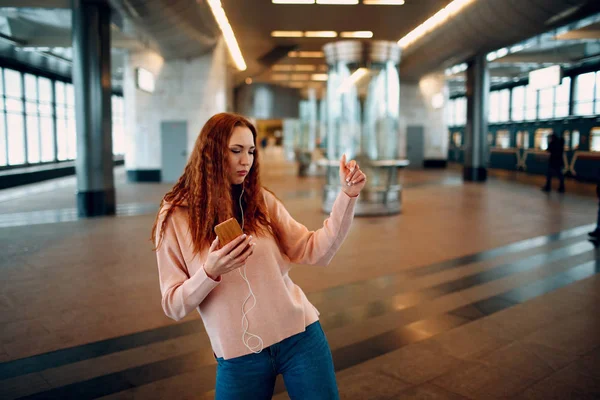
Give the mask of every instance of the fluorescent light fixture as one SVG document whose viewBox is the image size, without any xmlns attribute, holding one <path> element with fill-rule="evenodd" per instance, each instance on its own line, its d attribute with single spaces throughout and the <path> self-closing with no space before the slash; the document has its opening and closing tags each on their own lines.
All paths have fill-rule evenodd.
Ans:
<svg viewBox="0 0 600 400">
<path fill-rule="evenodd" d="M 357 0 L 316 0 L 317 4 L 324 5 L 355 5 L 359 3 L 359 1 Z"/>
<path fill-rule="evenodd" d="M 517 44 L 519 45 L 515 45 L 510 48 L 510 53 L 515 53 L 521 51 L 525 49 L 525 46 L 521 44 Z"/>
<path fill-rule="evenodd" d="M 398 41 L 398 44 L 404 49 L 411 45 L 418 40 L 441 25 L 464 9 L 466 7 L 476 0 L 455 0 L 446 6 Z"/>
<path fill-rule="evenodd" d="M 301 31 L 272 31 L 271 34 L 272 37 L 303 37 L 304 33 Z"/>
<path fill-rule="evenodd" d="M 275 4 L 314 4 L 315 2 L 315 0 L 272 0 L 272 3 Z"/>
<path fill-rule="evenodd" d="M 501 58 L 507 56 L 509 52 L 507 48 L 502 48 L 498 50 L 497 51 L 497 58 Z"/>
<path fill-rule="evenodd" d="M 222 6 L 220 0 L 207 0 L 213 14 L 223 34 L 227 46 L 231 56 L 238 70 L 243 71 L 247 69 L 247 67 L 238 44 L 233 31 Z"/>
<path fill-rule="evenodd" d="M 340 36 L 343 38 L 372 38 L 373 36 L 373 32 L 371 31 L 355 31 L 351 32 L 341 32 Z"/>
<path fill-rule="evenodd" d="M 272 80 L 277 81 L 284 81 L 289 80 L 289 75 L 285 74 L 272 74 L 271 77 Z"/>
<path fill-rule="evenodd" d="M 529 88 L 536 90 L 543 89 L 560 85 L 562 78 L 562 69 L 560 65 L 557 65 L 533 71 L 529 72 Z"/>
<path fill-rule="evenodd" d="M 311 76 L 311 80 L 316 81 L 327 81 L 328 79 L 328 75 L 326 74 L 312 74 Z"/>
<path fill-rule="evenodd" d="M 363 0 L 363 4 L 366 5 L 403 5 L 405 4 L 405 0 Z"/>
<path fill-rule="evenodd" d="M 358 68 L 355 72 L 342 82 L 338 90 L 341 93 L 348 93 L 351 87 L 355 85 L 368 74 L 368 68 Z"/>
<path fill-rule="evenodd" d="M 292 51 L 288 53 L 288 57 L 295 58 L 322 58 L 324 57 L 324 53 L 319 51 Z"/>
<path fill-rule="evenodd" d="M 491 51 L 493 52 L 488 53 L 486 57 L 488 62 L 491 62 L 497 59 L 498 58 L 497 53 L 496 51 Z"/>
<path fill-rule="evenodd" d="M 305 37 L 316 38 L 333 38 L 337 37 L 337 32 L 333 31 L 306 31 L 304 34 Z"/>
</svg>

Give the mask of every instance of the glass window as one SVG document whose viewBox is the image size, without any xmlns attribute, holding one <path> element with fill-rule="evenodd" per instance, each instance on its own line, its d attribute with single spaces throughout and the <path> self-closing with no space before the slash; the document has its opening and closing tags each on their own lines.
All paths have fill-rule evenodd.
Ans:
<svg viewBox="0 0 600 400">
<path fill-rule="evenodd" d="M 488 145 L 492 146 L 493 144 L 494 137 L 492 133 L 490 132 L 489 131 L 487 137 L 488 141 Z"/>
<path fill-rule="evenodd" d="M 560 86 L 556 87 L 555 96 L 555 103 L 554 118 L 560 118 L 568 116 L 569 112 L 570 93 L 571 77 L 564 77 Z"/>
<path fill-rule="evenodd" d="M 39 129 L 39 121 L 37 115 L 28 115 L 26 120 L 27 134 L 27 157 L 29 163 L 38 163 L 40 160 L 40 152 Z"/>
<path fill-rule="evenodd" d="M 466 125 L 467 116 L 466 103 L 467 102 L 466 97 L 456 98 L 455 109 L 455 120 L 456 126 L 462 126 Z"/>
<path fill-rule="evenodd" d="M 5 127 L 5 114 L 1 112 L 0 113 L 0 166 L 6 166 L 8 162 L 6 151 L 7 140 L 6 136 Z M 0 101 L 2 100 L 0 97 Z"/>
<path fill-rule="evenodd" d="M 524 121 L 525 99 L 525 86 L 520 86 L 513 88 L 512 93 L 512 121 Z"/>
<path fill-rule="evenodd" d="M 454 113 L 455 101 L 456 100 L 452 99 L 448 101 L 445 111 L 446 111 L 446 117 L 448 125 L 449 126 L 454 126 Z"/>
<path fill-rule="evenodd" d="M 5 69 L 5 75 L 6 95 L 17 98 L 21 98 L 23 94 L 22 88 L 21 75 L 19 72 L 9 69 Z"/>
<path fill-rule="evenodd" d="M 41 161 L 46 162 L 53 161 L 55 157 L 54 138 L 54 123 L 53 119 L 49 116 L 41 116 L 40 119 L 40 123 L 41 153 Z"/>
<path fill-rule="evenodd" d="M 499 92 L 499 107 L 500 105 L 499 114 L 499 121 L 504 122 L 509 120 L 510 100 L 510 89 L 504 89 Z"/>
<path fill-rule="evenodd" d="M 65 85 L 63 82 L 57 81 L 55 84 L 56 96 L 56 100 L 55 100 L 57 104 L 65 104 L 66 100 L 65 93 Z"/>
<path fill-rule="evenodd" d="M 48 79 L 41 77 L 38 78 L 39 100 L 41 102 L 50 103 L 52 100 L 52 82 Z"/>
<path fill-rule="evenodd" d="M 61 161 L 68 158 L 67 133 L 67 124 L 65 118 L 57 118 L 57 151 L 58 149 L 57 159 Z"/>
<path fill-rule="evenodd" d="M 538 119 L 548 119 L 553 118 L 554 110 L 554 94 L 555 88 L 551 87 L 549 88 L 543 89 L 539 91 L 539 114 Z"/>
<path fill-rule="evenodd" d="M 498 130 L 496 134 L 496 147 L 503 148 L 509 148 L 510 146 L 510 132 L 507 130 Z"/>
<path fill-rule="evenodd" d="M 74 106 L 75 102 L 74 93 L 74 88 L 72 84 L 66 84 L 66 101 L 69 106 Z"/>
<path fill-rule="evenodd" d="M 573 130 L 572 133 L 572 149 L 575 150 L 579 149 L 580 141 L 580 132 L 577 130 Z"/>
<path fill-rule="evenodd" d="M 500 94 L 498 91 L 494 91 L 490 93 L 489 100 L 489 122 L 492 123 L 498 122 L 500 120 L 499 116 L 500 108 Z"/>
<path fill-rule="evenodd" d="M 526 88 L 526 94 L 525 99 L 526 97 L 525 108 L 525 120 L 535 120 L 537 117 L 537 100 L 538 94 L 536 90 L 532 89 L 528 86 Z"/>
<path fill-rule="evenodd" d="M 576 77 L 575 100 L 575 115 L 591 115 L 594 111 L 594 105 L 595 87 L 596 75 L 593 71 L 589 73 L 583 74 Z"/>
<path fill-rule="evenodd" d="M 540 128 L 535 131 L 534 142 L 535 140 L 534 144 L 536 149 L 547 150 L 548 146 L 548 140 L 549 136 L 553 134 L 553 130 L 552 129 L 548 129 Z"/>
<path fill-rule="evenodd" d="M 590 150 L 593 151 L 600 151 L 600 127 L 594 127 L 590 132 Z"/>
<path fill-rule="evenodd" d="M 25 146 L 24 123 L 22 114 L 13 114 L 9 113 L 7 116 L 8 138 L 8 158 L 9 164 L 13 165 L 24 164 L 25 162 Z"/>
<path fill-rule="evenodd" d="M 25 84 L 25 97 L 26 99 L 35 101 L 38 98 L 37 93 L 38 92 L 37 87 L 37 80 L 35 76 L 29 74 L 25 74 L 24 78 Z"/>
</svg>

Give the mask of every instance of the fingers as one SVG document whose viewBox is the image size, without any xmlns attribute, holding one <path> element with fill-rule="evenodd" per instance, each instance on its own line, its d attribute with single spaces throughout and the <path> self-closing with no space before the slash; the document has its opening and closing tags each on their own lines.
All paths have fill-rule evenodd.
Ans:
<svg viewBox="0 0 600 400">
<path fill-rule="evenodd" d="M 209 253 L 215 251 L 217 249 L 219 242 L 219 240 L 218 235 L 212 243 L 209 249 Z"/>
<path fill-rule="evenodd" d="M 252 238 L 251 234 L 243 241 L 234 248 L 229 254 L 229 256 L 233 259 L 237 258 L 244 250 L 249 245 Z"/>
<path fill-rule="evenodd" d="M 246 248 L 244 252 L 234 259 L 234 264 L 241 264 L 238 266 L 243 266 L 246 261 L 253 253 L 255 247 L 255 243 L 252 243 Z"/>
<path fill-rule="evenodd" d="M 354 167 L 352 171 L 346 176 L 346 182 L 348 183 L 352 182 L 359 173 L 361 173 L 360 169 L 358 165 L 359 164 L 354 163 Z"/>
<path fill-rule="evenodd" d="M 236 247 L 246 239 L 247 236 L 248 235 L 244 234 L 239 236 L 235 239 L 226 245 L 224 245 L 220 251 L 222 256 L 228 254 Z"/>
<path fill-rule="evenodd" d="M 355 184 L 362 183 L 360 182 L 366 181 L 366 175 L 361 171 L 359 175 L 353 178 L 353 179 L 350 183 L 354 185 Z"/>
<path fill-rule="evenodd" d="M 351 172 L 353 172 L 357 166 L 357 164 L 355 160 L 351 160 L 350 162 L 346 164 L 346 168 Z"/>
<path fill-rule="evenodd" d="M 340 169 L 344 169 L 346 165 L 346 154 L 343 154 L 343 155 L 340 161 Z"/>
</svg>

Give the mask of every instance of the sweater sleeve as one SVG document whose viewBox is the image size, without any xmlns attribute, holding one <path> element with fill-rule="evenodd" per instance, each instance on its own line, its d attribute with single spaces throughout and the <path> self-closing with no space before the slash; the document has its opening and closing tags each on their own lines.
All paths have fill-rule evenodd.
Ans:
<svg viewBox="0 0 600 400">
<path fill-rule="evenodd" d="M 330 216 L 324 222 L 322 227 L 315 231 L 310 231 L 303 225 L 293 219 L 282 203 L 275 198 L 271 193 L 265 191 L 265 197 L 269 207 L 269 213 L 272 223 L 276 224 L 280 236 L 279 241 L 283 251 L 293 263 L 325 266 L 329 264 L 340 247 L 349 231 L 354 214 L 354 209 L 357 198 L 350 197 L 343 192 L 339 194 L 334 203 Z"/>
<path fill-rule="evenodd" d="M 163 239 L 156 251 L 163 310 L 167 316 L 177 321 L 182 319 L 197 307 L 219 283 L 208 277 L 203 267 L 200 267 L 196 273 L 190 277 L 180 246 L 174 221 L 175 215 L 174 212 L 166 223 Z M 163 220 L 159 219 L 159 228 Z M 187 232 L 187 228 L 181 231 Z"/>
</svg>

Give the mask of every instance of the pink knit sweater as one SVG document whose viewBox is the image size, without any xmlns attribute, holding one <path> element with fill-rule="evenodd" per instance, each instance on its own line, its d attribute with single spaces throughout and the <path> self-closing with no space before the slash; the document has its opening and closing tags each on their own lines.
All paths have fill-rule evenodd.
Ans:
<svg viewBox="0 0 600 400">
<path fill-rule="evenodd" d="M 281 203 L 270 192 L 262 191 L 272 223 L 276 224 L 284 236 L 281 240 L 281 251 L 273 237 L 254 237 L 256 244 L 253 255 L 246 262 L 246 274 L 257 300 L 257 306 L 248 313 L 249 327 L 248 331 L 261 337 L 265 348 L 303 331 L 310 324 L 318 320 L 318 312 L 298 286 L 293 283 L 288 274 L 293 264 L 328 265 L 348 233 L 353 217 L 356 200 L 341 192 L 335 202 L 330 216 L 324 223 L 323 227 L 313 232 L 293 219 Z M 157 251 L 157 257 L 163 308 L 166 315 L 175 320 L 181 320 L 194 309 L 198 309 L 216 355 L 228 359 L 252 353 L 242 342 L 242 304 L 248 293 L 247 285 L 237 270 L 222 276 L 218 282 L 208 277 L 203 267 L 209 249 L 204 250 L 199 254 L 194 254 L 188 227 L 186 207 L 177 207 L 170 217 L 165 229 L 163 241 Z"/>
</svg>

